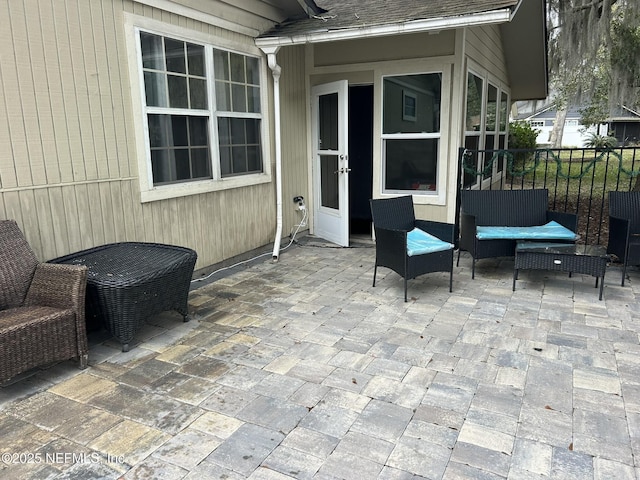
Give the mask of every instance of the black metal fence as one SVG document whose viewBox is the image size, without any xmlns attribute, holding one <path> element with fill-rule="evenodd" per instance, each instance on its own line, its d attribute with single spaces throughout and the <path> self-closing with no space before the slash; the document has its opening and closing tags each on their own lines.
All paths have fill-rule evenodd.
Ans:
<svg viewBox="0 0 640 480">
<path fill-rule="evenodd" d="M 547 188 L 549 192 L 549 209 L 578 214 L 579 243 L 606 245 L 608 238 L 608 192 L 640 190 L 640 148 L 625 147 L 609 149 L 577 148 L 564 149 L 506 150 L 472 150 L 461 148 L 459 153 L 460 177 L 460 188 L 495 189 L 520 189 Z"/>
</svg>

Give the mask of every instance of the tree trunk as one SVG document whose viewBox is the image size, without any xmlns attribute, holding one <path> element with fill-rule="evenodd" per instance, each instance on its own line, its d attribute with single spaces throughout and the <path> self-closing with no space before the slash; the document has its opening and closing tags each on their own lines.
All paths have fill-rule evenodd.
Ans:
<svg viewBox="0 0 640 480">
<path fill-rule="evenodd" d="M 550 141 L 552 148 L 562 148 L 562 140 L 566 117 L 567 115 L 567 107 L 559 107 L 556 111 L 556 115 L 552 131 L 551 130 Z"/>
</svg>

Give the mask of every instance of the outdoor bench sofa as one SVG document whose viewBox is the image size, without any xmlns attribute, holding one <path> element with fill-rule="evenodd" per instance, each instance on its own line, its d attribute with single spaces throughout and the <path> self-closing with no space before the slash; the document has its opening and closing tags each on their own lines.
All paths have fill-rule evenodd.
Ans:
<svg viewBox="0 0 640 480">
<path fill-rule="evenodd" d="M 475 264 L 478 259 L 514 256 L 517 241 L 527 240 L 575 243 L 577 239 L 577 218 L 576 214 L 548 211 L 548 189 L 529 189 L 527 190 L 461 190 L 460 238 L 457 262 L 459 265 L 460 251 L 465 250 L 472 255 L 472 278 L 475 278 Z"/>
</svg>

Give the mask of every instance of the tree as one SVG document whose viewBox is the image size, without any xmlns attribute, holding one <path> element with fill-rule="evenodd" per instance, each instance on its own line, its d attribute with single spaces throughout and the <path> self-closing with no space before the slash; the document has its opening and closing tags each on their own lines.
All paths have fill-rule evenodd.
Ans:
<svg viewBox="0 0 640 480">
<path fill-rule="evenodd" d="M 595 100 L 602 101 L 603 87 L 610 107 L 622 104 L 634 107 L 638 105 L 638 90 L 640 86 L 640 2 L 636 0 L 549 0 L 548 4 L 550 76 L 563 84 L 574 86 L 573 90 L 565 92 L 566 98 L 583 103 Z"/>
</svg>

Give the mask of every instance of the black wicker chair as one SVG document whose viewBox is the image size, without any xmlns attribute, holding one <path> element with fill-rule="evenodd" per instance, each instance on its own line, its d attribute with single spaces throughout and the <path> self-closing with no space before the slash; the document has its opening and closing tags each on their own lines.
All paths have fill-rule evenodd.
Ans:
<svg viewBox="0 0 640 480">
<path fill-rule="evenodd" d="M 85 296 L 87 268 L 83 266 L 59 265 L 39 262 L 15 220 L 0 220 L 0 383 L 5 381 L 25 371 L 52 363 L 69 359 L 78 359 L 81 368 L 86 368 L 88 360 L 88 345 L 85 324 Z"/>
<path fill-rule="evenodd" d="M 624 286 L 627 267 L 631 265 L 640 265 L 640 192 L 625 192 L 611 191 L 609 194 L 609 232 L 607 252 L 616 255 L 622 264 L 622 278 L 621 285 Z"/>
<path fill-rule="evenodd" d="M 407 281 L 423 274 L 435 272 L 449 272 L 449 291 L 452 291 L 454 225 L 446 223 L 416 219 L 411 195 L 395 198 L 370 200 L 374 228 L 376 240 L 376 256 L 373 279 L 374 288 L 378 266 L 388 267 L 404 278 L 404 300 L 407 301 Z M 449 244 L 445 250 L 409 256 L 407 248 L 407 236 L 415 227 Z"/>
</svg>

